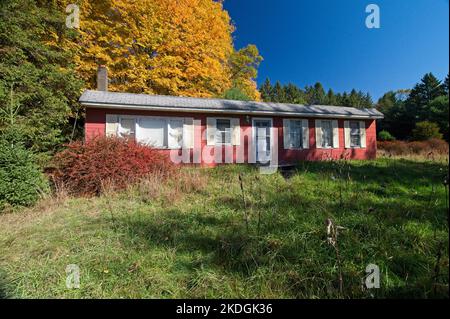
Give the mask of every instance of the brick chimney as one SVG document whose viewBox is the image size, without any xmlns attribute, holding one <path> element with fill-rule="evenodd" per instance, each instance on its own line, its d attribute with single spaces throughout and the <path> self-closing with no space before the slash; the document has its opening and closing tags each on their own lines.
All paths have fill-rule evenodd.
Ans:
<svg viewBox="0 0 450 319">
<path fill-rule="evenodd" d="M 107 67 L 104 65 L 99 65 L 97 73 L 97 90 L 100 91 L 108 91 L 108 76 Z"/>
</svg>

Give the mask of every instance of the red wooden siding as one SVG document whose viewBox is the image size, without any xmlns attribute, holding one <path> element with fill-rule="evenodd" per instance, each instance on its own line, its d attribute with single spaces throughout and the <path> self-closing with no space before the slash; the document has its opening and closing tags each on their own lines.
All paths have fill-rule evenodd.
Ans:
<svg viewBox="0 0 450 319">
<path fill-rule="evenodd" d="M 338 120 L 339 134 L 339 148 L 329 149 L 317 149 L 315 138 L 315 123 L 314 118 L 309 119 L 309 149 L 300 150 L 284 149 L 283 138 L 283 118 L 287 117 L 267 116 L 273 120 L 273 127 L 278 129 L 278 161 L 280 164 L 287 163 L 294 163 L 301 160 L 323 160 L 332 158 L 337 159 L 344 157 L 352 159 L 374 159 L 376 156 L 376 120 L 365 120 L 366 130 L 366 148 L 356 148 L 346 149 L 344 146 L 344 120 Z M 245 115 L 232 115 L 207 114 L 179 112 L 167 112 L 128 110 L 87 108 L 86 112 L 85 135 L 86 141 L 96 136 L 101 136 L 105 135 L 106 121 L 106 114 L 155 116 L 176 117 L 190 117 L 201 121 L 201 128 L 195 128 L 195 142 L 201 141 L 202 163 L 205 162 L 204 154 L 209 154 L 213 156 L 215 147 L 211 146 L 207 146 L 206 135 L 206 117 L 221 117 L 240 118 L 241 136 L 241 147 L 244 147 L 244 161 L 248 163 L 248 137 L 241 133 L 247 129 L 251 131 L 251 116 L 248 124 Z M 233 149 L 233 162 L 236 162 L 236 158 L 237 146 L 225 146 L 221 148 L 224 155 L 226 147 Z M 171 150 L 161 150 L 161 152 L 169 153 Z M 264 118 L 264 116 L 256 116 L 259 118 Z"/>
</svg>

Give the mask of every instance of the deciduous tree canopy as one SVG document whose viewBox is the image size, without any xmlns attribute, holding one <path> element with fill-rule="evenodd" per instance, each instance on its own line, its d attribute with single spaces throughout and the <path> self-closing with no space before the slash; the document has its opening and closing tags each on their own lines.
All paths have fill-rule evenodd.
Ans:
<svg viewBox="0 0 450 319">
<path fill-rule="evenodd" d="M 155 94 L 207 97 L 222 96 L 225 91 L 233 87 L 238 87 L 251 98 L 258 99 L 259 95 L 254 81 L 261 58 L 256 47 L 252 45 L 237 51 L 233 48 L 232 33 L 234 29 L 228 14 L 223 8 L 221 1 L 203 0 L 143 0 L 139 1 L 111 0 L 92 1 L 82 0 L 80 10 L 80 35 L 76 42 L 66 44 L 77 49 L 76 61 L 77 70 L 90 88 L 95 87 L 95 70 L 100 63 L 109 66 L 111 82 L 110 89 L 114 91 L 139 92 Z M 61 6 L 71 1 L 63 0 Z"/>
</svg>

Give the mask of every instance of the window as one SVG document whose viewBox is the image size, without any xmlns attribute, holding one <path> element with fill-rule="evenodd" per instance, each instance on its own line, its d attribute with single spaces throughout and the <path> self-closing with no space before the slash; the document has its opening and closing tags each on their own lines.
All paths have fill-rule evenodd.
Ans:
<svg viewBox="0 0 450 319">
<path fill-rule="evenodd" d="M 125 138 L 135 139 L 136 133 L 136 119 L 134 118 L 126 117 L 120 119 L 120 128 L 119 133 L 121 137 L 127 137 Z"/>
<path fill-rule="evenodd" d="M 329 148 L 333 147 L 333 135 L 332 122 L 327 120 L 328 121 L 323 121 L 321 122 L 322 134 L 322 147 L 325 148 Z"/>
<path fill-rule="evenodd" d="M 361 145 L 361 136 L 360 123 L 357 121 L 351 121 L 349 122 L 350 130 L 350 146 L 353 147 L 360 147 Z"/>
<path fill-rule="evenodd" d="M 183 131 L 184 119 L 180 118 L 169 118 L 145 116 L 134 118 L 127 116 L 119 116 L 119 136 L 135 139 L 137 142 L 157 148 L 163 148 L 178 149 L 182 147 L 183 139 Z"/>
<path fill-rule="evenodd" d="M 302 134 L 302 121 L 300 120 L 290 120 L 289 129 L 289 148 L 299 149 L 302 148 L 303 143 Z"/>
<path fill-rule="evenodd" d="M 136 140 L 140 143 L 150 146 L 158 148 L 163 148 L 167 145 L 165 137 L 166 126 L 166 120 L 161 118 L 140 118 L 138 124 L 139 122 L 139 127 L 137 136 Z"/>
<path fill-rule="evenodd" d="M 215 137 L 216 145 L 227 145 L 231 144 L 231 121 L 228 119 L 217 119 L 216 122 L 216 128 Z"/>
<path fill-rule="evenodd" d="M 172 149 L 177 149 L 182 147 L 183 133 L 183 120 L 176 119 L 172 119 L 168 121 L 168 147 Z"/>
</svg>

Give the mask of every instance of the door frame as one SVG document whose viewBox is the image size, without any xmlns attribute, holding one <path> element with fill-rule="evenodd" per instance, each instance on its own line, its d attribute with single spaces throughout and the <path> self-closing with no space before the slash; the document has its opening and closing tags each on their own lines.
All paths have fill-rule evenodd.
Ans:
<svg viewBox="0 0 450 319">
<path fill-rule="evenodd" d="M 269 132 L 270 136 L 270 157 L 269 162 L 271 162 L 273 153 L 273 140 L 274 136 L 273 131 L 273 119 L 268 117 L 267 118 L 261 117 L 253 117 L 252 120 L 252 141 L 253 145 L 252 150 L 254 157 L 255 163 L 258 163 L 257 152 L 256 136 L 256 132 L 255 121 L 266 121 L 270 122 Z"/>
</svg>

